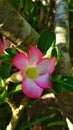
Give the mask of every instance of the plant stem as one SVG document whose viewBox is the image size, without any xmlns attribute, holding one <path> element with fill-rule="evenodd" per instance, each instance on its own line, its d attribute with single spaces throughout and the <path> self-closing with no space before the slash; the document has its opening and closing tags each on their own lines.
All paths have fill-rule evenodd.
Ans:
<svg viewBox="0 0 73 130">
<path fill-rule="evenodd" d="M 16 106 L 10 102 L 9 101 L 8 99 L 7 102 L 11 108 L 12 112 L 12 116 L 11 120 L 6 129 L 7 130 L 14 130 L 17 124 L 17 122 L 21 114 L 23 109 L 27 106 L 28 102 L 28 98 L 26 97 L 24 98 L 23 98 L 18 108 L 16 108 Z"/>
</svg>

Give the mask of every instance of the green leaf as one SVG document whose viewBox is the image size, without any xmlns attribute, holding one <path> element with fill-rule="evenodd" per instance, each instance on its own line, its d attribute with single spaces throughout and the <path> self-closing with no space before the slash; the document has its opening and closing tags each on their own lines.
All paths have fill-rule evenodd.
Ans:
<svg viewBox="0 0 73 130">
<path fill-rule="evenodd" d="M 6 48 L 5 50 L 9 55 L 14 56 L 19 53 L 18 52 L 18 51 L 13 48 Z"/>
<path fill-rule="evenodd" d="M 47 127 L 59 126 L 63 125 L 67 125 L 66 121 L 54 121 L 56 122 L 52 122 L 48 124 L 47 123 Z"/>
<path fill-rule="evenodd" d="M 16 93 L 16 92 L 20 92 L 22 89 L 22 88 L 21 84 L 16 85 L 12 90 L 11 90 L 9 94 Z"/>
<path fill-rule="evenodd" d="M 4 103 L 7 93 L 7 86 L 2 93 L 0 95 L 0 104 Z"/>
<path fill-rule="evenodd" d="M 71 0 L 68 0 L 68 6 L 70 4 Z"/>
<path fill-rule="evenodd" d="M 38 41 L 37 46 L 42 52 L 44 54 L 46 54 L 46 52 L 52 45 L 53 44 L 55 43 L 55 34 L 54 33 L 49 31 L 50 30 L 44 30 L 46 31 L 42 32 Z"/>
<path fill-rule="evenodd" d="M 60 58 L 60 52 L 58 48 L 53 45 L 47 50 L 47 51 L 45 55 L 46 58 L 50 58 L 54 56 L 55 56 L 57 60 L 56 62 L 57 64 Z"/>
<path fill-rule="evenodd" d="M 0 88 L 4 88 L 5 84 L 3 79 L 0 77 Z"/>
<path fill-rule="evenodd" d="M 60 52 L 58 48 L 56 47 L 54 47 L 51 53 L 51 57 L 55 56 L 57 59 L 57 63 L 59 61 L 60 57 Z"/>
<path fill-rule="evenodd" d="M 53 114 L 48 115 L 40 118 L 32 122 L 31 122 L 28 124 L 24 126 L 22 126 L 20 130 L 25 130 L 29 127 L 41 122 L 43 122 L 49 119 L 51 120 L 51 119 L 55 117 L 55 116 L 54 112 Z"/>
<path fill-rule="evenodd" d="M 57 82 L 63 86 L 65 88 L 72 92 L 73 92 L 73 77 L 62 76 L 60 79 L 59 78 Z"/>
<path fill-rule="evenodd" d="M 4 79 L 9 77 L 11 69 L 11 64 L 6 63 L 2 62 L 0 65 L 0 77 Z"/>
<path fill-rule="evenodd" d="M 1 61 L 11 59 L 12 57 L 8 54 L 0 54 L 0 59 Z"/>
<path fill-rule="evenodd" d="M 62 91 L 62 85 L 61 84 L 56 82 L 52 82 L 53 84 L 53 90 L 54 90 L 56 94 L 60 94 Z"/>
</svg>

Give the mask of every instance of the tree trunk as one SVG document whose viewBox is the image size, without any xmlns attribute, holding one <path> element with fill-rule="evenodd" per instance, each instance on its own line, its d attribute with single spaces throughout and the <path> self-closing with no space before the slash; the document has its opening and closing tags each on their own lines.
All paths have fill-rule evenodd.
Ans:
<svg viewBox="0 0 73 130">
<path fill-rule="evenodd" d="M 34 45 L 36 44 L 39 37 L 39 35 L 26 21 L 13 7 L 7 0 L 0 0 L 0 32 L 2 33 L 15 44 L 20 48 L 23 50 L 26 50 L 27 52 L 27 47 L 28 49 L 31 44 Z"/>
<path fill-rule="evenodd" d="M 60 53 L 61 55 L 58 67 L 57 68 L 56 73 L 59 74 L 68 76 L 72 76 L 73 75 L 72 73 L 72 69 L 70 61 L 69 52 L 69 25 L 68 10 L 68 5 L 66 0 L 55 0 L 55 20 L 54 24 L 55 26 L 56 40 L 56 44 L 59 49 L 61 53 Z M 69 91 L 64 89 L 63 92 L 64 93 L 62 93 L 58 95 L 57 95 L 60 107 L 61 107 L 66 117 L 68 117 L 72 122 L 73 124 L 73 93 L 69 92 Z M 73 125 L 71 128 L 72 129 L 68 128 L 71 130 L 73 129 Z"/>
</svg>

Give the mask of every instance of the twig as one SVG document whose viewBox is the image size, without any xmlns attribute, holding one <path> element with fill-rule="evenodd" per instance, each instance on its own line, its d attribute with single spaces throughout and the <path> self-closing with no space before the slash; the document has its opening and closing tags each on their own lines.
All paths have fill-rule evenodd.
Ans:
<svg viewBox="0 0 73 130">
<path fill-rule="evenodd" d="M 23 98 L 18 108 L 15 108 L 15 106 L 9 103 L 10 106 L 12 111 L 12 116 L 11 120 L 6 129 L 7 130 L 14 130 L 17 124 L 17 122 L 24 108 L 27 106 L 28 102 L 28 98 L 24 97 L 26 98 Z"/>
</svg>

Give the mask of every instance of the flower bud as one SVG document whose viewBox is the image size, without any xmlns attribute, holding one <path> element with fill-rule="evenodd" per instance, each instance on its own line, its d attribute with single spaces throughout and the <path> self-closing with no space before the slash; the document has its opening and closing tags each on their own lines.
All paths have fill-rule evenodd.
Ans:
<svg viewBox="0 0 73 130">
<path fill-rule="evenodd" d="M 16 83 L 17 83 L 21 82 L 23 78 L 20 71 L 18 72 L 13 73 L 10 77 L 10 81 Z"/>
</svg>

